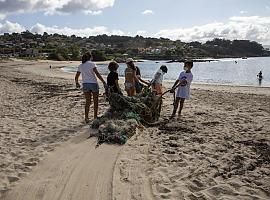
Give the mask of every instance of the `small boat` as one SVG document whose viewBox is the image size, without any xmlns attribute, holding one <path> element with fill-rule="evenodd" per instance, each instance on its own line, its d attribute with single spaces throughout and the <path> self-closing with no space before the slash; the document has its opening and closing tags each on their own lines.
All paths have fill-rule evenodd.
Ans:
<svg viewBox="0 0 270 200">
<path fill-rule="evenodd" d="M 247 59 L 247 57 L 242 57 L 242 59 Z"/>
</svg>

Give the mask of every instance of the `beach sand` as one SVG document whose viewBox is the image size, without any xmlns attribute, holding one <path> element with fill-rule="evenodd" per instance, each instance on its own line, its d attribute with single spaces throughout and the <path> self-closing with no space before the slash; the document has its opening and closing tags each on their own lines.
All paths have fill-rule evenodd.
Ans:
<svg viewBox="0 0 270 200">
<path fill-rule="evenodd" d="M 270 199 L 270 88 L 202 85 L 192 84 L 192 99 L 186 102 L 181 118 L 170 120 L 156 127 L 139 127 L 136 134 L 123 146 L 103 144 L 96 149 L 96 139 L 88 137 L 92 130 L 83 121 L 83 106 L 84 100 L 81 92 L 74 88 L 74 74 L 64 73 L 60 68 L 66 66 L 75 66 L 78 62 L 29 61 L 15 60 L 0 63 L 0 106 L 1 110 L 0 133 L 0 199 L 10 200 L 69 199 L 184 199 Z M 173 101 L 172 94 L 167 94 L 164 100 L 161 121 L 168 118 L 171 114 Z M 108 104 L 100 94 L 100 115 L 108 109 Z M 169 88 L 170 82 L 164 85 Z"/>
</svg>

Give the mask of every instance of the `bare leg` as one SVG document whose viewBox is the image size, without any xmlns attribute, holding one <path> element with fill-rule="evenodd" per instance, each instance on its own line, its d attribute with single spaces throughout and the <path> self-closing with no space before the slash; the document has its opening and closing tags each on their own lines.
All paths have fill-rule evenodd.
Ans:
<svg viewBox="0 0 270 200">
<path fill-rule="evenodd" d="M 85 122 L 88 123 L 89 121 L 89 108 L 91 103 L 91 99 L 92 93 L 90 92 L 84 92 L 86 102 L 85 105 Z"/>
<path fill-rule="evenodd" d="M 185 99 L 184 98 L 180 98 L 180 110 L 179 108 L 178 116 L 181 116 L 181 114 L 184 104 Z"/>
<path fill-rule="evenodd" d="M 131 96 L 135 96 L 136 94 L 136 88 L 134 86 L 131 90 Z"/>
<path fill-rule="evenodd" d="M 93 96 L 94 106 L 94 118 L 97 118 L 98 112 L 98 101 L 99 93 L 97 92 L 93 92 Z"/>
<path fill-rule="evenodd" d="M 175 115 L 179 105 L 179 100 L 181 99 L 177 97 L 174 103 L 174 107 L 173 112 L 171 116 L 171 118 L 175 117 Z"/>
<path fill-rule="evenodd" d="M 131 88 L 127 90 L 126 91 L 128 96 L 135 96 L 136 94 L 136 90 L 134 86 L 133 88 Z"/>
<path fill-rule="evenodd" d="M 126 90 L 128 96 L 131 96 L 131 92 L 129 88 L 128 90 Z"/>
</svg>

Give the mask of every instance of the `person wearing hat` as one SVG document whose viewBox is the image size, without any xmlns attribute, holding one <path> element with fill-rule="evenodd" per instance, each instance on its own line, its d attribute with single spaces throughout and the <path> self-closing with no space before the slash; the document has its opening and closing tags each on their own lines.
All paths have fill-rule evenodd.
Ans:
<svg viewBox="0 0 270 200">
<path fill-rule="evenodd" d="M 136 94 L 136 90 L 135 85 L 136 81 L 139 82 L 139 81 L 136 75 L 136 68 L 134 64 L 134 60 L 132 58 L 128 58 L 126 61 L 127 67 L 125 70 L 125 89 L 126 91 L 128 96 L 135 96 Z"/>
<path fill-rule="evenodd" d="M 155 73 L 153 80 L 151 82 L 152 91 L 156 92 L 156 94 L 162 94 L 162 86 L 163 78 L 164 74 L 168 72 L 168 70 L 166 66 L 164 65 L 162 65 L 159 70 Z"/>
</svg>

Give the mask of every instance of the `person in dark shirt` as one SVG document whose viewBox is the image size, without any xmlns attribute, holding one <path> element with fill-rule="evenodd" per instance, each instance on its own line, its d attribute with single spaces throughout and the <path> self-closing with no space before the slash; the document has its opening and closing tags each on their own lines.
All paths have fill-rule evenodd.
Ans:
<svg viewBox="0 0 270 200">
<path fill-rule="evenodd" d="M 109 63 L 108 68 L 110 71 L 110 72 L 107 77 L 107 85 L 112 92 L 122 94 L 121 90 L 118 83 L 119 78 L 118 75 L 117 70 L 119 66 L 115 61 L 113 61 Z"/>
<path fill-rule="evenodd" d="M 261 69 L 257 76 L 260 80 L 261 79 L 263 78 Z"/>
</svg>

